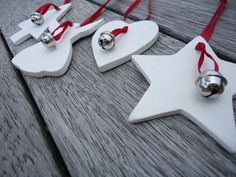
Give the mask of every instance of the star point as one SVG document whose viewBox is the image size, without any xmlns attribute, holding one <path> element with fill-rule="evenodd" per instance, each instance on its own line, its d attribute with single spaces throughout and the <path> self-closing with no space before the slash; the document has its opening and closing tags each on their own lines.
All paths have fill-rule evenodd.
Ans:
<svg viewBox="0 0 236 177">
<path fill-rule="evenodd" d="M 204 130 L 228 151 L 234 153 L 236 152 L 236 132 L 232 104 L 232 97 L 236 91 L 236 65 L 219 59 L 215 54 L 209 45 L 202 37 L 198 36 L 189 43 L 182 49 L 174 55 L 164 56 L 148 56 L 136 55 L 132 57 L 135 64 L 150 84 L 150 86 L 138 104 L 132 112 L 128 120 L 133 123 L 137 122 L 146 121 L 152 119 L 175 114 L 181 114 L 192 121 Z M 224 93 L 217 98 L 210 99 L 200 96 L 195 85 L 195 81 L 198 76 L 197 65 L 200 53 L 194 49 L 198 42 L 204 42 L 208 52 L 216 59 L 220 66 L 220 71 L 229 81 Z M 206 68 L 212 67 L 212 63 L 207 60 L 203 63 Z"/>
</svg>

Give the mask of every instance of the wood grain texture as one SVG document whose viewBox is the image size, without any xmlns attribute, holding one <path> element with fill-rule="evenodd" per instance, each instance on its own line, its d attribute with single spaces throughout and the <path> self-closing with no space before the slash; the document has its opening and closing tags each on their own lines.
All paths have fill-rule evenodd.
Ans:
<svg viewBox="0 0 236 177">
<path fill-rule="evenodd" d="M 170 1 L 162 0 L 152 0 L 152 12 L 151 19 L 157 22 L 162 32 L 180 40 L 186 43 L 188 42 L 201 33 L 206 24 L 208 23 L 212 16 L 219 3 L 219 0 L 198 0 L 197 2 L 194 0 L 168 0 Z M 215 50 L 223 59 L 231 61 L 236 62 L 236 52 L 235 48 L 236 44 L 236 0 L 229 0 L 227 7 L 220 19 L 216 27 L 216 29 L 209 43 Z M 124 14 L 130 4 L 132 4 L 133 0 L 122 0 L 118 1 L 112 1 L 108 4 L 108 8 L 111 9 L 120 14 Z M 147 1 L 149 0 L 144 0 L 130 15 L 131 18 L 137 20 L 145 19 L 147 15 Z M 102 4 L 105 0 L 89 0 L 96 3 Z"/>
<path fill-rule="evenodd" d="M 128 123 L 127 118 L 148 87 L 148 83 L 136 68 L 133 63 L 129 62 L 115 69 L 103 74 L 99 72 L 94 61 L 91 46 L 91 37 L 78 41 L 73 46 L 73 58 L 70 67 L 66 74 L 61 77 L 55 77 L 36 78 L 25 76 L 24 77 L 55 141 L 65 161 L 72 176 L 144 176 L 189 176 L 193 177 L 206 176 L 236 176 L 236 156 L 228 153 L 223 149 L 211 138 L 207 134 L 185 118 L 179 115 L 175 115 L 156 120 L 138 124 L 132 124 Z M 23 1 L 19 0 L 2 0 L 4 3 L 0 15 L 4 20 L 3 32 L 14 55 L 22 50 L 22 49 L 35 43 L 35 40 L 30 40 L 17 47 L 13 45 L 9 38 L 17 29 L 16 25 L 27 17 L 36 6 L 36 2 L 28 0 Z M 182 48 L 185 44 L 177 40 L 162 33 L 157 42 L 146 54 L 172 54 Z M 81 21 L 99 7 L 85 0 L 73 0 L 73 8 L 69 13 L 66 18 L 75 21 Z M 122 18 L 119 15 L 107 10 L 103 16 L 108 21 Z M 236 108 L 236 104 L 234 100 L 234 109 Z M 39 5 L 43 1 L 37 1 Z M 24 11 L 18 9 L 24 9 Z"/>
<path fill-rule="evenodd" d="M 60 172 L 54 160 L 47 144 L 36 119 L 37 116 L 30 103 L 20 83 L 11 63 L 6 50 L 5 49 L 2 40 L 0 40 L 0 113 L 0 142 L 1 146 L 0 151 L 0 177 L 22 177 L 26 176 L 39 177 L 43 177 L 47 176 L 50 177 L 61 176 Z"/>
</svg>

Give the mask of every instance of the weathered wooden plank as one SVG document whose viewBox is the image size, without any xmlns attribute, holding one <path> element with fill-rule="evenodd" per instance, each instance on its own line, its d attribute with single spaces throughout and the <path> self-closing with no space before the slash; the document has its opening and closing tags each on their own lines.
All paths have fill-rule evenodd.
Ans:
<svg viewBox="0 0 236 177">
<path fill-rule="evenodd" d="M 199 1 L 191 0 L 168 0 L 170 1 L 162 0 L 152 0 L 152 16 L 151 20 L 156 21 L 159 25 L 162 32 L 180 40 L 186 43 L 188 42 L 201 33 L 202 30 L 211 18 L 214 12 L 218 5 L 219 0 L 197 0 Z M 219 55 L 223 57 L 223 59 L 236 62 L 236 52 L 235 48 L 236 44 L 236 1 L 230 0 L 226 9 L 223 14 L 218 23 L 214 34 L 209 42 L 213 47 Z M 113 10 L 118 13 L 123 14 L 128 7 L 134 0 L 126 0 L 124 1 L 112 1 L 108 4 L 108 8 Z M 147 15 L 147 0 L 144 0 L 130 15 L 130 17 L 137 20 L 144 19 Z M 104 0 L 89 0 L 91 1 L 100 4 L 104 3 Z"/>
<path fill-rule="evenodd" d="M 147 88 L 148 84 L 134 65 L 130 62 L 103 74 L 98 72 L 93 56 L 90 44 L 91 38 L 85 38 L 73 46 L 73 59 L 68 71 L 64 76 L 55 78 L 47 77 L 41 79 L 25 76 L 26 81 L 55 141 L 59 148 L 72 176 L 236 176 L 236 157 L 226 152 L 213 140 L 208 135 L 185 118 L 179 115 L 175 115 L 160 119 L 138 124 L 129 124 L 127 121 L 128 116 L 140 99 Z M 4 0 L 4 10 L 0 14 L 4 19 L 4 34 L 14 55 L 27 46 L 31 45 L 36 41 L 30 40 L 17 47 L 13 46 L 9 39 L 10 35 L 17 29 L 16 24 L 24 19 L 26 14 L 31 12 L 36 2 L 15 0 L 11 1 Z M 181 48 L 186 44 L 163 34 L 162 33 L 157 43 L 145 54 L 172 54 Z M 73 1 L 74 7 L 66 18 L 67 19 L 71 18 L 75 21 L 80 21 L 95 10 L 97 6 L 84 0 Z M 120 19 L 122 16 L 107 10 L 104 16 L 107 21 L 114 19 Z M 24 11 L 16 10 L 13 15 L 9 10 L 9 4 L 11 4 L 11 8 L 24 8 Z M 235 101 L 234 108 L 236 108 Z"/>
<path fill-rule="evenodd" d="M 10 61 L 10 59 L 1 39 L 0 40 L 0 114 L 0 142 L 1 146 L 0 151 L 0 177 L 13 177 L 20 176 L 18 177 L 28 176 L 43 177 L 48 176 L 53 177 L 62 175 L 52 155 L 53 155 L 49 146 L 45 139 L 45 135 L 42 134 L 41 129 L 36 119 L 39 119 L 39 117 L 30 103 L 29 98 L 26 93 L 19 80 Z"/>
</svg>

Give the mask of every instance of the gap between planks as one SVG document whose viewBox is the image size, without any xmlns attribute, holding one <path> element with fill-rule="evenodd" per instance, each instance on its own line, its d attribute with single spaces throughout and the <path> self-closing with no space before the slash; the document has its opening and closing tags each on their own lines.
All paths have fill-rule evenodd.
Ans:
<svg viewBox="0 0 236 177">
<path fill-rule="evenodd" d="M 125 174 L 144 176 L 158 175 L 169 176 L 183 173 L 199 176 L 206 174 L 216 174 L 220 176 L 234 174 L 234 159 L 220 147 L 215 146 L 216 142 L 188 121 L 182 119 L 184 117 L 174 115 L 164 120 L 154 120 L 151 122 L 134 125 L 128 124 L 124 118 L 130 111 L 131 104 L 134 105 L 146 89 L 147 84 L 131 62 L 121 66 L 107 74 L 101 75 L 95 67 L 93 58 L 87 50 L 89 45 L 88 37 L 73 46 L 74 51 L 72 64 L 66 74 L 59 79 L 46 78 L 38 80 L 25 76 L 26 80 L 40 109 L 46 122 L 60 149 L 65 160 L 68 164 L 71 174 L 75 176 L 79 174 L 93 174 L 100 175 L 105 173 L 111 176 Z M 128 74 L 130 70 L 134 73 L 129 75 L 131 79 L 138 83 L 138 90 L 133 90 L 128 93 L 132 96 L 125 95 L 132 101 L 127 103 L 126 99 L 123 95 L 123 91 L 127 88 L 120 88 L 120 83 L 115 81 L 119 78 L 124 83 L 123 73 Z M 110 98 L 103 98 L 111 105 L 95 104 L 102 100 L 104 94 L 94 94 L 92 99 L 94 104 L 86 105 L 79 103 L 91 103 L 91 98 L 83 97 L 84 94 L 88 95 L 92 93 L 91 86 L 100 91 L 106 93 Z M 173 47 L 169 42 L 167 46 L 169 46 L 165 52 L 173 52 L 184 44 L 176 42 L 177 46 Z M 70 11 L 71 19 L 80 19 L 82 13 L 78 15 L 77 10 Z M 39 90 L 47 96 L 46 105 L 42 103 L 42 95 L 37 95 Z M 152 46 L 155 48 L 150 49 L 147 54 L 159 54 L 157 46 Z M 135 83 L 128 79 L 125 85 L 131 89 L 137 84 L 131 85 Z M 122 93 L 112 98 L 111 88 L 117 89 L 116 93 Z M 93 83 L 95 78 L 105 86 Z M 58 121 L 49 115 L 58 114 Z M 80 73 L 80 71 L 91 71 L 89 75 Z M 16 50 L 12 47 L 13 54 L 19 52 L 20 47 Z M 160 40 L 159 48 L 163 54 L 164 50 L 161 50 L 162 45 Z M 168 36 L 163 36 L 162 40 L 168 40 Z M 89 8 L 90 12 L 96 8 L 98 6 Z M 92 111 L 98 108 L 97 105 L 101 109 L 97 112 Z M 49 90 L 45 90 L 44 85 L 49 86 Z M 206 150 L 203 155 L 198 153 L 203 150 Z M 117 139 L 121 130 L 120 139 Z M 63 132 L 62 124 L 66 130 Z M 55 91 L 55 87 L 61 88 Z M 212 148 L 206 147 L 210 144 Z M 84 2 L 80 0 L 80 5 Z M 53 93 L 58 97 L 53 97 Z M 116 106 L 117 102 L 121 103 Z M 180 168 L 184 166 L 186 169 Z"/>
<path fill-rule="evenodd" d="M 20 71 L 13 67 L 14 69 L 14 71 L 22 87 L 25 94 L 27 100 L 28 100 L 32 107 L 35 114 L 39 116 L 36 117 L 36 122 L 37 122 L 40 128 L 42 134 L 45 139 L 46 142 L 49 149 L 52 154 L 52 158 L 53 158 L 58 169 L 62 176 L 71 177 L 71 176 L 67 167 L 57 146 L 50 132 L 48 129 L 47 125 L 43 118 L 41 113 L 31 93 L 26 82 L 23 77 Z M 2 33 L 1 28 L 0 31 L 0 39 L 1 39 L 8 54 L 9 58 L 13 58 L 14 57 L 11 51 L 3 34 Z"/>
</svg>

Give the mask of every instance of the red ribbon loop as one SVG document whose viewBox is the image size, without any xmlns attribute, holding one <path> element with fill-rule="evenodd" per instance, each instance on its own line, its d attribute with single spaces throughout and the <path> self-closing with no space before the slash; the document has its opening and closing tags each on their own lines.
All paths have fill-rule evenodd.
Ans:
<svg viewBox="0 0 236 177">
<path fill-rule="evenodd" d="M 124 20 L 125 21 L 128 15 L 140 4 L 141 0 L 135 0 L 129 7 L 126 11 L 124 15 L 123 21 Z"/>
<path fill-rule="evenodd" d="M 221 0 L 221 1 L 213 16 L 210 21 L 204 29 L 201 34 L 201 35 L 207 42 L 210 39 L 214 31 L 216 24 L 219 19 L 219 18 L 222 14 L 226 6 L 228 1 L 226 0 Z M 203 64 L 205 55 L 214 62 L 215 68 L 214 66 L 214 70 L 218 72 L 219 71 L 219 67 L 217 62 L 215 60 L 206 50 L 205 44 L 203 42 L 199 42 L 196 46 L 195 49 L 201 52 L 201 53 L 198 64 L 198 70 L 200 74 L 201 72 L 201 68 Z"/>
<path fill-rule="evenodd" d="M 53 36 L 56 41 L 60 40 L 60 39 L 65 32 L 68 28 L 69 27 L 73 26 L 73 23 L 70 21 L 66 21 L 64 22 L 57 27 L 52 33 Z M 97 11 L 85 20 L 85 21 L 80 24 L 81 27 L 91 23 L 97 19 L 101 14 L 106 5 L 112 0 L 107 0 Z M 61 32 L 55 35 L 54 35 L 58 29 L 62 28 Z M 64 4 L 68 3 L 71 1 L 69 0 L 64 0 Z"/>
<path fill-rule="evenodd" d="M 128 30 L 128 26 L 124 26 L 126 27 L 116 29 L 111 32 L 114 36 L 117 36 L 122 33 L 126 33 Z"/>
<path fill-rule="evenodd" d="M 146 20 L 150 19 L 152 11 L 152 0 L 149 0 L 148 3 L 148 15 L 145 20 Z"/>
<path fill-rule="evenodd" d="M 105 7 L 111 0 L 106 0 L 104 4 L 94 13 L 89 17 L 83 21 L 80 25 L 81 27 L 91 23 L 95 21 L 101 14 L 103 11 L 103 10 Z M 138 6 L 141 1 L 142 0 L 135 0 L 127 10 L 125 13 L 124 17 L 124 21 L 126 19 L 129 14 L 130 13 Z M 149 19 L 150 18 L 151 10 L 151 0 L 148 0 L 148 15 L 146 19 Z"/>
<path fill-rule="evenodd" d="M 70 3 L 72 1 L 70 0 L 64 0 L 64 4 Z"/>
<path fill-rule="evenodd" d="M 52 3 L 48 3 L 44 4 L 37 9 L 36 12 L 41 13 L 39 14 L 43 15 L 48 11 L 51 6 L 57 10 L 60 10 L 60 8 L 56 5 Z"/>
<path fill-rule="evenodd" d="M 204 43 L 203 42 L 199 42 L 196 46 L 195 48 L 196 50 L 201 52 L 201 53 L 198 63 L 198 70 L 200 74 L 201 72 L 201 68 L 203 64 L 205 56 L 205 55 L 214 62 L 214 70 L 218 72 L 219 72 L 219 68 L 218 64 L 212 56 L 206 51 L 206 47 Z"/>
<path fill-rule="evenodd" d="M 142 0 L 135 0 L 129 7 L 126 11 L 124 15 L 123 20 L 125 21 L 129 14 L 139 5 Z M 114 29 L 111 33 L 115 36 L 116 36 L 122 33 L 126 33 L 128 30 L 128 26 L 126 26 L 122 28 Z M 148 0 L 148 17 L 147 15 L 146 20 L 150 18 L 151 12 L 151 0 Z"/>
<path fill-rule="evenodd" d="M 107 0 L 96 12 L 86 19 L 80 24 L 81 27 L 91 23 L 95 21 L 101 14 L 106 5 L 111 1 L 109 0 Z"/>
<path fill-rule="evenodd" d="M 65 32 L 68 28 L 69 27 L 73 26 L 73 23 L 72 22 L 68 20 L 69 21 L 66 21 L 60 24 L 52 33 L 52 35 L 56 41 L 60 40 L 60 39 Z M 62 28 L 61 32 L 60 32 L 54 36 L 54 35 L 56 32 L 56 31 L 60 29 L 61 28 Z"/>
<path fill-rule="evenodd" d="M 213 33 L 217 22 L 219 18 L 223 12 L 226 6 L 228 1 L 226 0 L 221 0 L 221 2 L 217 9 L 216 10 L 213 16 L 208 24 L 204 29 L 201 34 L 202 37 L 207 41 L 209 41 Z"/>
<path fill-rule="evenodd" d="M 139 5 L 142 0 L 135 0 L 129 7 L 126 11 L 124 15 L 123 21 L 124 20 L 125 21 L 129 14 Z M 147 15 L 146 20 L 148 20 L 150 18 L 151 14 L 151 7 L 152 3 L 151 5 L 151 0 L 148 0 L 148 17 Z"/>
<path fill-rule="evenodd" d="M 52 7 L 57 10 L 60 10 L 59 6 L 55 4 L 51 3 L 46 3 L 42 5 L 35 11 L 41 14 L 42 15 L 43 15 L 48 11 L 50 7 Z M 70 3 L 72 1 L 70 0 L 64 0 L 64 4 Z"/>
</svg>

